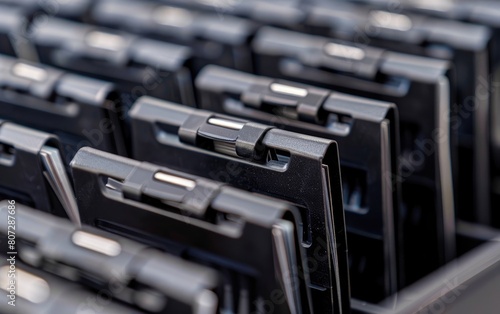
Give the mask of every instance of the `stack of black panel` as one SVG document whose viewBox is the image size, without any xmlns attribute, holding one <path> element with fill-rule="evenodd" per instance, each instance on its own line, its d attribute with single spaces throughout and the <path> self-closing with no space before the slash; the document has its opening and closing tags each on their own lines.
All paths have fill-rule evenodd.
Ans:
<svg viewBox="0 0 500 314">
<path fill-rule="evenodd" d="M 217 313 L 374 313 L 497 313 L 500 277 L 500 1 L 361 0 L 351 1 L 303 0 L 22 0 L 0 0 L 0 256 L 0 288 L 7 297 L 0 304 L 1 313 Z"/>
</svg>

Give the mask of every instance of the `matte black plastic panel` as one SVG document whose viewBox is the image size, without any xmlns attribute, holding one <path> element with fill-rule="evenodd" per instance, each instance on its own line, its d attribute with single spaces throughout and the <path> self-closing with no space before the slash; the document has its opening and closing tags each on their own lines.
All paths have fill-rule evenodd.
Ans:
<svg viewBox="0 0 500 314">
<path fill-rule="evenodd" d="M 311 270 L 312 293 L 316 309 L 332 313 L 349 307 L 347 253 L 337 145 L 334 141 L 293 133 L 231 117 L 185 107 L 143 96 L 131 110 L 134 158 L 148 161 L 231 184 L 236 187 L 286 200 L 305 208 L 305 214 L 310 218 L 312 229 L 312 243 L 302 242 L 306 247 L 310 263 L 314 264 Z"/>
</svg>

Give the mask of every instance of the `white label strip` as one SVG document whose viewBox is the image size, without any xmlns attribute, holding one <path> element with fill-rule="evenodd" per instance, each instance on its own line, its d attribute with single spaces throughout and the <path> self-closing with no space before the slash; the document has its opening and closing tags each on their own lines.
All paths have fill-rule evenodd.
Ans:
<svg viewBox="0 0 500 314">
<path fill-rule="evenodd" d="M 193 190 L 196 186 L 196 182 L 192 180 L 179 177 L 168 174 L 162 172 L 158 172 L 154 174 L 154 179 L 158 180 L 159 181 L 172 184 L 183 187 L 189 190 Z"/>
<path fill-rule="evenodd" d="M 185 27 L 189 25 L 193 22 L 193 15 L 189 11 L 182 9 L 171 7 L 162 7 L 158 9 L 153 13 L 153 19 L 159 24 L 168 26 L 181 27 Z"/>
<path fill-rule="evenodd" d="M 43 81 L 46 79 L 47 75 L 47 71 L 41 68 L 24 63 L 19 63 L 15 64 L 12 71 L 16 76 L 25 78 L 36 81 Z"/>
<path fill-rule="evenodd" d="M 118 242 L 99 236 L 82 231 L 76 231 L 72 236 L 72 240 L 75 245 L 109 256 L 116 256 L 120 254 L 121 250 L 121 246 Z"/>
<path fill-rule="evenodd" d="M 0 287 L 2 290 L 10 292 L 11 288 L 15 287 L 16 293 L 18 296 L 32 303 L 38 304 L 44 302 L 49 298 L 50 294 L 50 288 L 47 282 L 43 279 L 25 271 L 20 269 L 16 270 L 16 278 L 8 278 L 9 270 L 9 266 L 5 266 L 0 269 Z M 9 282 L 15 279 L 15 285 L 14 285 Z"/>
<path fill-rule="evenodd" d="M 272 85 L 271 83 L 270 89 L 274 92 L 282 94 L 291 95 L 293 96 L 304 97 L 308 95 L 308 91 L 305 89 L 277 83 L 273 83 Z"/>
<path fill-rule="evenodd" d="M 405 15 L 397 14 L 384 11 L 371 11 L 370 16 L 371 23 L 375 26 L 402 31 L 407 31 L 411 29 L 413 25 L 411 19 Z"/>
<path fill-rule="evenodd" d="M 97 31 L 93 31 L 88 33 L 86 37 L 86 42 L 89 46 L 106 50 L 113 51 L 118 51 L 122 49 L 125 45 L 125 41 L 123 37 L 118 35 L 107 33 Z"/>
<path fill-rule="evenodd" d="M 217 118 L 210 118 L 208 121 L 209 124 L 218 126 L 222 127 L 236 130 L 240 130 L 244 127 L 244 123 L 229 120 Z"/>
<path fill-rule="evenodd" d="M 364 59 L 365 55 L 365 53 L 362 49 L 355 47 L 349 46 L 333 43 L 327 43 L 324 48 L 326 53 L 331 56 L 345 58 L 345 59 L 360 60 Z"/>
</svg>

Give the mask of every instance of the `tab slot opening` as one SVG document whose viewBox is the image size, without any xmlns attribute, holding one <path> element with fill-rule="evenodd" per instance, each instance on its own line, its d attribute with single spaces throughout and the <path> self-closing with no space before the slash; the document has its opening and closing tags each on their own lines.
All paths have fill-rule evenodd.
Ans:
<svg viewBox="0 0 500 314">
<path fill-rule="evenodd" d="M 297 204 L 293 204 L 294 206 L 298 208 L 301 217 L 301 221 L 298 226 L 299 232 L 302 238 L 300 239 L 303 247 L 308 248 L 312 245 L 312 228 L 310 215 L 310 211 L 304 206 Z"/>
<path fill-rule="evenodd" d="M 11 145 L 3 143 L 0 143 L 0 164 L 7 166 L 12 166 L 15 162 L 16 153 L 16 149 Z"/>
<path fill-rule="evenodd" d="M 341 166 L 342 178 L 342 183 L 344 204 L 345 210 L 359 214 L 367 214 L 369 210 L 368 206 L 367 171 L 348 166 Z"/>
<path fill-rule="evenodd" d="M 328 116 L 326 123 L 326 127 L 331 130 L 337 134 L 341 136 L 346 136 L 351 133 L 352 126 L 354 122 L 354 118 L 352 116 L 344 114 L 336 113 L 330 113 Z"/>
<path fill-rule="evenodd" d="M 281 169 L 286 169 L 290 161 L 291 157 L 291 155 L 289 151 L 287 151 L 273 148 L 268 150 L 266 163 L 269 167 Z"/>
</svg>

